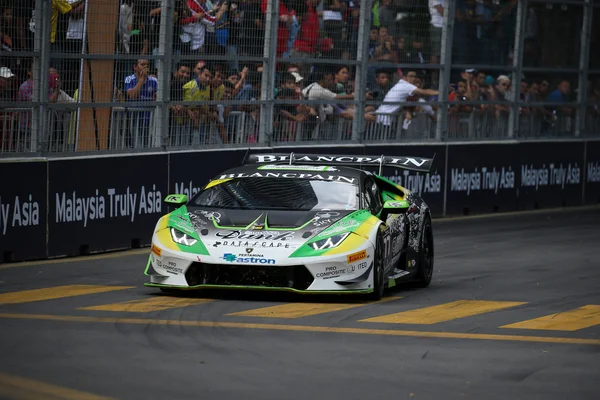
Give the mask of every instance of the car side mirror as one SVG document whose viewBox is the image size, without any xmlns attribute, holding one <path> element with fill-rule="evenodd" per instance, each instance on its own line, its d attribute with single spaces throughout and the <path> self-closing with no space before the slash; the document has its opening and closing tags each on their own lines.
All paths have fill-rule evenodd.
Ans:
<svg viewBox="0 0 600 400">
<path fill-rule="evenodd" d="M 381 218 L 384 222 L 389 215 L 402 214 L 406 213 L 410 206 L 408 202 L 404 200 L 389 200 L 384 203 Z"/>
<path fill-rule="evenodd" d="M 165 198 L 164 202 L 169 205 L 177 207 L 187 204 L 188 200 L 188 199 L 187 195 L 183 194 L 170 194 Z"/>
</svg>

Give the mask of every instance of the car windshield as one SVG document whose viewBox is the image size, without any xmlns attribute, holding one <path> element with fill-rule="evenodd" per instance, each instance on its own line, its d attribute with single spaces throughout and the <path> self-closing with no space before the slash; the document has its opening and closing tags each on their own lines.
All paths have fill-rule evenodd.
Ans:
<svg viewBox="0 0 600 400">
<path fill-rule="evenodd" d="M 261 178 L 250 178 L 234 179 L 218 184 L 200 192 L 190 203 L 195 206 L 234 209 L 259 209 L 300 210 L 304 211 L 330 209 L 335 210 L 358 210 L 358 186 L 350 183 L 319 180 L 286 178 Z"/>
</svg>

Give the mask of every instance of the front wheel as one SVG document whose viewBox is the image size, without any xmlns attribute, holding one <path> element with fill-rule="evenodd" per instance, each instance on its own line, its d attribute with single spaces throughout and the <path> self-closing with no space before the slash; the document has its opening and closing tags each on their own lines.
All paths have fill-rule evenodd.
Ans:
<svg viewBox="0 0 600 400">
<path fill-rule="evenodd" d="M 373 268 L 373 292 L 369 294 L 370 300 L 377 301 L 383 298 L 385 289 L 384 274 L 383 251 L 383 242 L 382 237 L 380 232 L 377 236 L 376 244 L 374 253 Z"/>
<path fill-rule="evenodd" d="M 429 286 L 431 282 L 434 268 L 434 242 L 431 218 L 426 214 L 422 227 L 418 258 L 419 258 L 419 264 L 416 279 L 417 277 L 417 286 L 424 288 Z"/>
</svg>

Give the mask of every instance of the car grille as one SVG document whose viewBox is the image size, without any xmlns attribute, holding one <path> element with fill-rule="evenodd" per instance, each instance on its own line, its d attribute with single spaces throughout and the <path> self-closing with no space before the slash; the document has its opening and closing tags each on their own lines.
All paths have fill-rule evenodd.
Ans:
<svg viewBox="0 0 600 400">
<path fill-rule="evenodd" d="M 230 286 L 230 285 L 267 287 L 278 288 L 291 288 L 299 290 L 305 290 L 311 285 L 314 279 L 304 265 L 282 266 L 268 266 L 224 265 L 206 264 L 198 262 L 194 262 L 188 269 L 185 275 L 188 285 L 193 286 L 204 284 Z"/>
</svg>

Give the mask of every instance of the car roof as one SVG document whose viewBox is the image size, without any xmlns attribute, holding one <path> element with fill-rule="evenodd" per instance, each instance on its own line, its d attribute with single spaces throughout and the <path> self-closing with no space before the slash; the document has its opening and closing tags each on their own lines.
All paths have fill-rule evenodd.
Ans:
<svg viewBox="0 0 600 400">
<path fill-rule="evenodd" d="M 252 164 L 231 168 L 224 171 L 213 178 L 213 180 L 239 178 L 264 177 L 271 177 L 275 178 L 280 177 L 283 172 L 287 175 L 281 179 L 291 178 L 309 179 L 316 175 L 323 178 L 316 177 L 320 179 L 347 182 L 351 180 L 353 184 L 359 184 L 362 177 L 373 174 L 371 172 L 351 167 L 343 166 L 298 164 L 290 165 L 287 163 L 273 163 L 269 164 Z M 290 176 L 290 174 L 297 174 L 297 176 Z"/>
</svg>

